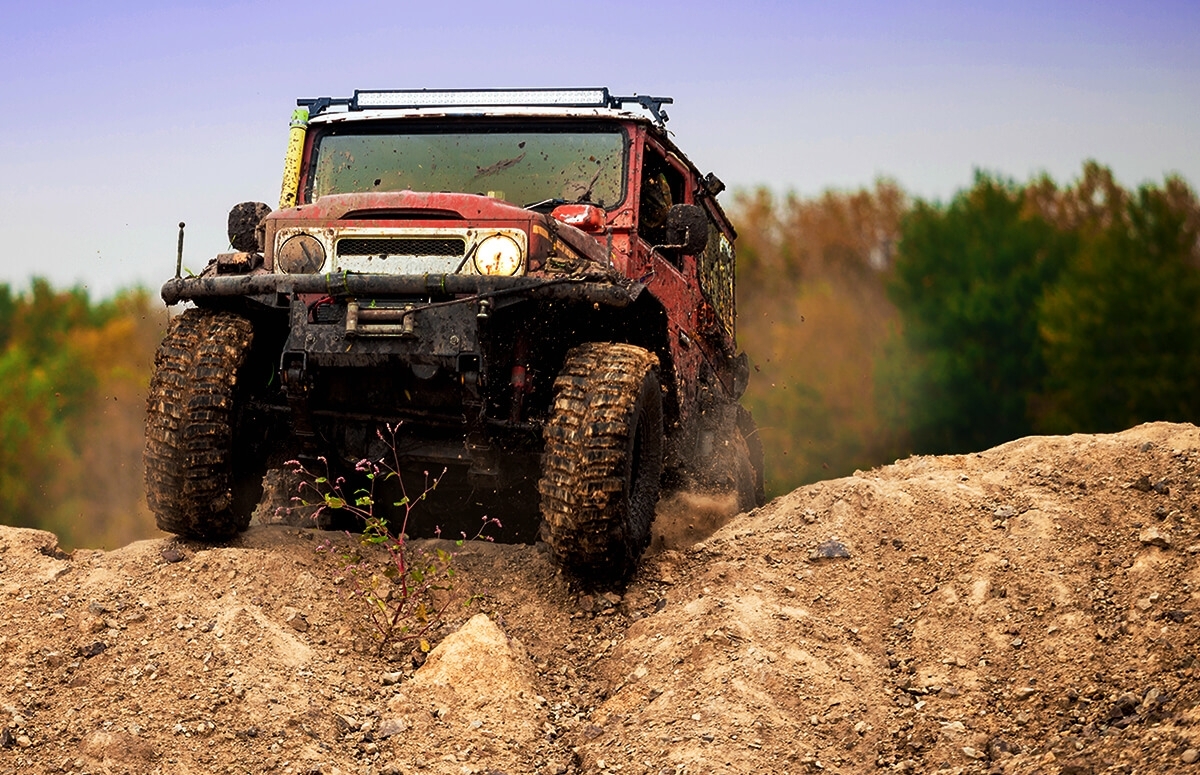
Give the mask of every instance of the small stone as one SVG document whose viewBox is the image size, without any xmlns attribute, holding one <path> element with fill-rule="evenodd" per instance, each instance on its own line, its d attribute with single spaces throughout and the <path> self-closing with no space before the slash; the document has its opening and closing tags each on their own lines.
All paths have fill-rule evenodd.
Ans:
<svg viewBox="0 0 1200 775">
<path fill-rule="evenodd" d="M 1189 748 L 1182 753 L 1181 760 L 1186 764 L 1194 764 L 1200 757 L 1200 750 L 1193 748 Z"/>
<path fill-rule="evenodd" d="M 168 563 L 177 563 L 185 559 L 185 555 L 174 547 L 168 547 L 162 550 L 161 555 L 162 559 Z"/>
<path fill-rule="evenodd" d="M 579 604 L 580 609 L 586 612 L 592 612 L 595 608 L 595 600 L 593 596 L 585 594 L 580 597 Z"/>
<path fill-rule="evenodd" d="M 25 735 L 20 735 L 16 737 L 16 743 L 19 747 L 24 748 L 28 748 L 32 746 L 32 739 Z"/>
<path fill-rule="evenodd" d="M 1142 531 L 1139 535 L 1139 540 L 1143 545 L 1154 546 L 1164 549 L 1170 549 L 1174 545 L 1170 533 L 1155 526 L 1152 526 Z"/>
<path fill-rule="evenodd" d="M 963 754 L 969 758 L 977 760 L 985 758 L 986 754 L 970 746 L 962 747 Z"/>
<path fill-rule="evenodd" d="M 847 546 L 835 538 L 831 538 L 817 546 L 809 555 L 809 560 L 840 559 L 850 558 L 851 554 Z"/>
<path fill-rule="evenodd" d="M 95 633 L 100 632 L 106 629 L 104 621 L 98 617 L 89 615 L 81 618 L 78 626 L 80 631 L 84 633 Z"/>
<path fill-rule="evenodd" d="M 79 649 L 79 653 L 84 657 L 90 659 L 100 654 L 107 649 L 107 645 L 99 640 Z"/>
<path fill-rule="evenodd" d="M 1014 692 L 1014 696 L 1019 700 L 1024 700 L 1029 698 L 1038 693 L 1039 690 L 1034 687 L 1026 686 L 1017 688 Z"/>
<path fill-rule="evenodd" d="M 1006 520 L 1016 516 L 1016 510 L 1012 506 L 1006 505 L 1001 505 L 994 510 L 993 513 L 994 518 L 998 520 Z"/>
<path fill-rule="evenodd" d="M 283 610 L 285 623 L 298 632 L 305 632 L 309 629 L 309 625 L 301 612 L 294 608 L 286 607 Z"/>
<path fill-rule="evenodd" d="M 408 723 L 404 719 L 398 718 L 391 718 L 381 720 L 375 735 L 382 739 L 390 737 L 401 733 L 407 731 L 408 727 Z"/>
<path fill-rule="evenodd" d="M 396 672 L 385 672 L 381 674 L 381 684 L 385 686 L 395 685 L 400 682 L 403 676 L 403 672 L 398 671 Z"/>
</svg>

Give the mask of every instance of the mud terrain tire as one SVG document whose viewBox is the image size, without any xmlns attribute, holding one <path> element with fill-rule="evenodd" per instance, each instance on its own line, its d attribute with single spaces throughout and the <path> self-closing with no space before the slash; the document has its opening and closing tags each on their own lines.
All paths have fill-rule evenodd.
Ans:
<svg viewBox="0 0 1200 775">
<path fill-rule="evenodd" d="M 176 317 L 158 350 L 148 396 L 144 458 L 147 501 L 161 530 L 209 542 L 226 539 L 246 529 L 262 491 L 262 472 L 252 462 L 241 460 L 238 450 L 247 448 L 239 434 L 242 394 L 238 382 L 249 354 L 254 332 L 250 322 L 237 314 L 193 308 Z"/>
<path fill-rule="evenodd" d="M 631 576 L 649 540 L 663 464 L 663 413 L 656 355 L 640 347 L 618 343 L 591 343 L 572 348 L 554 385 L 554 400 L 545 432 L 545 450 L 539 488 L 545 537 L 557 562 L 585 583 L 604 584 L 622 583 Z"/>
</svg>

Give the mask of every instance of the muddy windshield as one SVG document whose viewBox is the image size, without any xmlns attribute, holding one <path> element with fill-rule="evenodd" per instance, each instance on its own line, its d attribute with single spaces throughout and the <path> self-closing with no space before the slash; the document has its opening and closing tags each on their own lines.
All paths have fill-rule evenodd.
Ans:
<svg viewBox="0 0 1200 775">
<path fill-rule="evenodd" d="M 523 129 L 489 126 L 473 131 L 459 127 L 424 128 L 420 131 L 395 132 L 395 126 L 377 127 L 341 125 L 324 129 L 316 139 L 306 199 L 311 202 L 326 194 L 383 191 L 453 192 L 486 195 L 523 206 L 552 201 L 587 202 L 609 209 L 622 201 L 626 150 L 626 134 L 618 127 L 555 129 Z"/>
</svg>

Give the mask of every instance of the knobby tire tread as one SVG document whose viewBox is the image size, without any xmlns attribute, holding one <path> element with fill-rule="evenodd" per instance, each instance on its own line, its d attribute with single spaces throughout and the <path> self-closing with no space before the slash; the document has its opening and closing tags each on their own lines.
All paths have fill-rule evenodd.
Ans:
<svg viewBox="0 0 1200 775">
<path fill-rule="evenodd" d="M 737 409 L 737 423 L 738 429 L 745 443 L 753 473 L 753 496 L 754 506 L 761 507 L 766 503 L 765 484 L 765 455 L 764 446 L 757 426 L 750 411 L 739 405 Z"/>
<path fill-rule="evenodd" d="M 147 401 L 146 442 L 144 456 L 147 499 L 160 530 L 207 541 L 223 540 L 247 528 L 251 510 L 234 495 L 238 484 L 234 463 L 235 427 L 237 420 L 237 380 L 254 338 L 252 323 L 237 314 L 190 308 L 174 320 L 157 353 Z"/>
<path fill-rule="evenodd" d="M 539 489 L 546 540 L 558 562 L 580 579 L 599 584 L 622 583 L 632 574 L 649 539 L 659 487 L 663 456 L 662 401 L 657 373 L 658 357 L 643 348 L 619 343 L 589 343 L 572 349 L 554 385 L 555 398 L 545 432 L 545 449 Z M 639 422 L 642 431 L 635 445 Z"/>
</svg>

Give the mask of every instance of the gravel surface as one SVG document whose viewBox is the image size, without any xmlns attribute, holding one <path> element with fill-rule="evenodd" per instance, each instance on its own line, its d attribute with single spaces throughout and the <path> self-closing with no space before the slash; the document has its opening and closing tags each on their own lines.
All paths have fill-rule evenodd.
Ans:
<svg viewBox="0 0 1200 775">
<path fill-rule="evenodd" d="M 562 773 L 1131 773 L 1200 772 L 1200 648 L 1200 428 L 1157 422 L 1112 435 L 1027 438 L 974 455 L 920 458 L 801 488 L 750 513 L 724 519 L 719 504 L 687 496 L 661 506 L 652 550 L 628 589 L 604 593 L 575 587 L 551 566 L 544 546 L 419 544 L 458 551 L 455 596 L 428 655 L 409 647 L 376 656 L 336 559 L 315 549 L 327 539 L 352 547 L 347 536 L 279 525 L 256 525 L 234 542 L 214 547 L 174 540 L 145 540 L 117 550 L 60 552 L 53 534 L 0 526 L 0 773 Z"/>
</svg>

